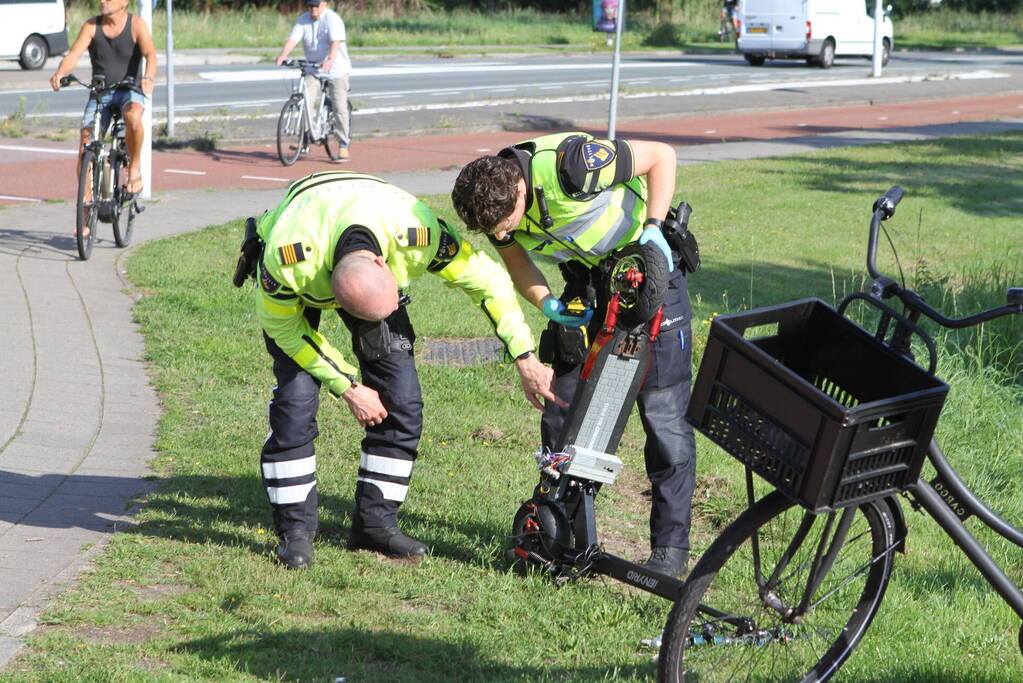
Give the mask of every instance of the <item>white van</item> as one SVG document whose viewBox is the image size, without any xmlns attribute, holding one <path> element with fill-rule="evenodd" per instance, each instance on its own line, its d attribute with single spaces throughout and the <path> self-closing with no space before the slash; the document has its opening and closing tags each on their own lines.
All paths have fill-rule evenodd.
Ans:
<svg viewBox="0 0 1023 683">
<path fill-rule="evenodd" d="M 741 0 L 739 14 L 741 24 L 737 42 L 738 49 L 752 66 L 760 66 L 768 59 L 789 58 L 804 59 L 810 64 L 829 69 L 836 56 L 872 57 L 874 24 L 872 14 L 874 6 L 873 0 Z M 882 63 L 887 64 L 893 45 L 893 26 L 888 14 L 892 7 L 888 4 L 882 23 Z"/>
<path fill-rule="evenodd" d="M 64 0 L 0 0 L 0 59 L 17 59 L 24 70 L 42 69 L 48 57 L 65 53 L 68 48 Z"/>
</svg>

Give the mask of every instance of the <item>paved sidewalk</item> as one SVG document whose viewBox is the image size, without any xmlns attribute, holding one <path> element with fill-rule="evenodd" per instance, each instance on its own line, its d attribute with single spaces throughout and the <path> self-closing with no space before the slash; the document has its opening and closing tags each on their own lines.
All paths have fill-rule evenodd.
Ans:
<svg viewBox="0 0 1023 683">
<path fill-rule="evenodd" d="M 136 501 L 153 486 L 145 481 L 160 410 L 159 401 L 147 379 L 142 340 L 131 317 L 132 302 L 124 274 L 125 251 L 114 249 L 108 226 L 100 225 L 100 238 L 89 262 L 77 262 L 72 236 L 73 204 L 42 203 L 0 209 L 0 323 L 5 352 L 0 355 L 0 376 L 4 377 L 0 410 L 0 668 L 20 650 L 23 636 L 36 626 L 36 614 L 92 560 L 117 528 L 131 523 Z M 829 147 L 1006 130 L 1023 130 L 1023 119 L 865 131 L 843 131 L 781 139 L 677 147 L 680 163 L 768 156 Z M 138 221 L 135 240 L 154 239 L 256 213 L 275 204 L 282 194 L 279 189 L 160 192 Z M 448 193 L 457 170 L 443 159 L 423 163 L 423 168 L 448 168 L 428 171 L 375 172 L 416 194 Z M 404 139 L 401 147 L 416 148 L 416 139 Z M 660 120 L 645 129 L 652 132 L 667 124 Z"/>
</svg>

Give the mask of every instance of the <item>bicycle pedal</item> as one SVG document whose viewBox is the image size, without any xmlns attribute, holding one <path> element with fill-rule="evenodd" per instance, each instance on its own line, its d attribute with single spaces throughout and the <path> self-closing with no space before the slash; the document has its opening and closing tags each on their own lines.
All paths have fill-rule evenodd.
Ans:
<svg viewBox="0 0 1023 683">
<path fill-rule="evenodd" d="M 147 208 L 143 205 L 140 205 L 137 201 L 135 202 L 134 203 L 134 209 L 137 214 L 144 212 Z"/>
</svg>

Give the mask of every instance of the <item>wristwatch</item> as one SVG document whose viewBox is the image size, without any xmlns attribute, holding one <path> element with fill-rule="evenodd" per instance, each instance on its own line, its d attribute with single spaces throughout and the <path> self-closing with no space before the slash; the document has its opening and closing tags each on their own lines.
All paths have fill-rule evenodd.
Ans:
<svg viewBox="0 0 1023 683">
<path fill-rule="evenodd" d="M 663 230 L 663 224 L 664 224 L 663 220 L 651 217 L 646 219 L 644 223 L 644 227 L 651 225 L 655 226 Z"/>
<path fill-rule="evenodd" d="M 532 349 L 521 354 L 515 358 L 516 362 L 518 360 L 523 360 L 527 358 L 534 353 Z"/>
</svg>

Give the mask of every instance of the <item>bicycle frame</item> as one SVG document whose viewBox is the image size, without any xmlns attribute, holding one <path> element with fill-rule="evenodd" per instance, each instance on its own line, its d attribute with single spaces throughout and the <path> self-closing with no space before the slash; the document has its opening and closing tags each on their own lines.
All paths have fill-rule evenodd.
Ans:
<svg viewBox="0 0 1023 683">
<path fill-rule="evenodd" d="M 306 119 L 310 137 L 314 140 L 320 140 L 327 132 L 327 112 L 325 104 L 328 98 L 326 80 L 328 79 L 316 76 L 320 83 L 319 92 L 315 116 L 310 106 L 308 94 L 308 86 L 305 78 L 306 74 L 303 69 L 298 78 L 297 82 L 293 87 L 291 98 L 300 100 L 302 109 L 302 116 Z"/>
</svg>

